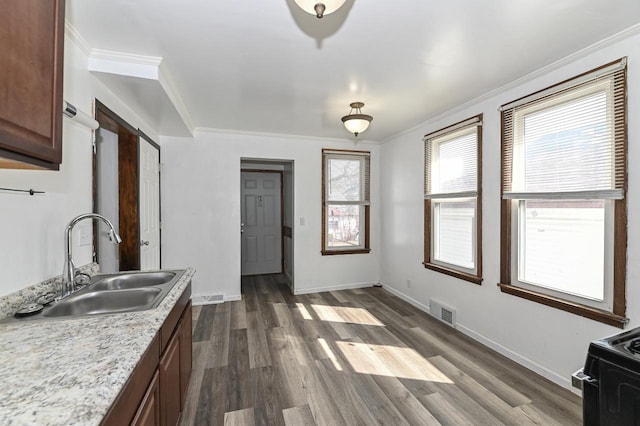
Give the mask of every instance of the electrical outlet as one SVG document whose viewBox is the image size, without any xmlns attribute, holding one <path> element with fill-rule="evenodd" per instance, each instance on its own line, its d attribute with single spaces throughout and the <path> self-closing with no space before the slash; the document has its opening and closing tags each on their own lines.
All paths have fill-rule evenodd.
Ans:
<svg viewBox="0 0 640 426">
<path fill-rule="evenodd" d="M 78 245 L 81 246 L 86 246 L 91 244 L 92 240 L 92 233 L 90 228 L 85 227 L 81 227 L 78 231 Z"/>
<path fill-rule="evenodd" d="M 411 280 L 409 279 L 406 280 L 407 288 L 411 288 Z"/>
</svg>

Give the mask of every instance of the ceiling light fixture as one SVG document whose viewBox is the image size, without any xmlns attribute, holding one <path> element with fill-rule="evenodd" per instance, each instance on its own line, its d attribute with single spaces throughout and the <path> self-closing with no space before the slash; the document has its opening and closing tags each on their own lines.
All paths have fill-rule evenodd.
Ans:
<svg viewBox="0 0 640 426">
<path fill-rule="evenodd" d="M 337 10 L 342 7 L 346 0 L 295 0 L 295 2 L 300 8 L 306 12 L 311 14 L 315 14 L 317 18 L 321 18 L 325 15 L 331 14 Z"/>
<path fill-rule="evenodd" d="M 350 104 L 351 109 L 349 114 L 341 118 L 344 125 L 349 132 L 354 133 L 355 137 L 366 130 L 373 118 L 371 115 L 362 114 L 361 109 L 365 104 L 361 102 L 354 102 Z"/>
</svg>

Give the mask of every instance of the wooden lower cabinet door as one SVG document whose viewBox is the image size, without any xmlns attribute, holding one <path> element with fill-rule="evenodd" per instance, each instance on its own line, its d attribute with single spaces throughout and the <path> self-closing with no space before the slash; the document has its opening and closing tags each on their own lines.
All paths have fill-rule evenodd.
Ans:
<svg viewBox="0 0 640 426">
<path fill-rule="evenodd" d="M 178 328 L 170 340 L 165 351 L 160 360 L 159 369 L 161 418 L 161 424 L 164 426 L 175 426 L 179 420 L 181 409 L 180 364 L 180 329 Z"/>
<path fill-rule="evenodd" d="M 180 324 L 180 330 L 181 334 L 180 341 L 180 353 L 181 375 L 180 379 L 181 397 L 181 406 L 184 410 L 185 403 L 192 367 L 192 311 L 191 302 L 189 302 L 183 314 Z"/>
<path fill-rule="evenodd" d="M 132 426 L 160 426 L 161 422 L 160 417 L 160 404 L 159 381 L 159 373 L 156 371 L 132 422 Z"/>
</svg>

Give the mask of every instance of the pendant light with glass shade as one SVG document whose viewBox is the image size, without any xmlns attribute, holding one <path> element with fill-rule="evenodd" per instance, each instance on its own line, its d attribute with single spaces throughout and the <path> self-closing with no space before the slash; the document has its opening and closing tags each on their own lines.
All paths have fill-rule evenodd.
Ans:
<svg viewBox="0 0 640 426">
<path fill-rule="evenodd" d="M 346 0 L 295 0 L 295 2 L 300 8 L 306 12 L 311 14 L 315 14 L 317 18 L 321 18 L 325 15 L 331 14 L 337 10 L 342 7 Z"/>
<path fill-rule="evenodd" d="M 365 104 L 361 102 L 354 102 L 350 104 L 351 109 L 349 114 L 341 118 L 344 125 L 349 132 L 354 133 L 355 137 L 366 130 L 373 118 L 371 115 L 362 114 L 361 109 Z"/>
</svg>

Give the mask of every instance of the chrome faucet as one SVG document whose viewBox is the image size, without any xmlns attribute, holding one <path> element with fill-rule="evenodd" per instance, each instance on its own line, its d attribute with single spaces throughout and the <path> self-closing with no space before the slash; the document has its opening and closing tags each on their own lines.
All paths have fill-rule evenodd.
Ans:
<svg viewBox="0 0 640 426">
<path fill-rule="evenodd" d="M 119 244 L 123 241 L 115 230 L 113 225 L 108 219 L 101 215 L 93 213 L 86 213 L 78 216 L 71 220 L 65 229 L 65 245 L 66 255 L 62 278 L 62 289 L 60 298 L 64 298 L 71 294 L 76 290 L 76 286 L 75 282 L 77 273 L 72 259 L 71 242 L 71 236 L 74 226 L 79 222 L 85 219 L 98 219 L 103 221 L 109 228 L 108 236 L 111 241 L 116 244 Z"/>
</svg>

